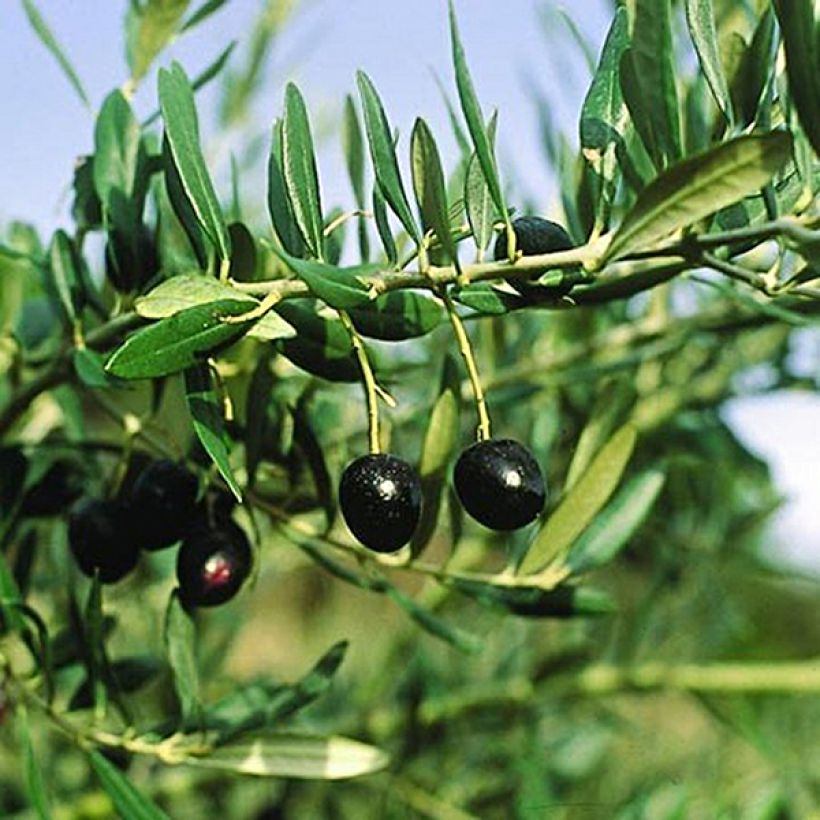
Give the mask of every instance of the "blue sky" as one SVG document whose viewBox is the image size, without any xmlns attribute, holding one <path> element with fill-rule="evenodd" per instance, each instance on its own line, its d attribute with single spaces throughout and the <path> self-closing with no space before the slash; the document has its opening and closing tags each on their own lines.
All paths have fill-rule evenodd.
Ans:
<svg viewBox="0 0 820 820">
<path fill-rule="evenodd" d="M 350 202 L 338 145 L 320 134 L 331 133 L 345 94 L 355 89 L 355 69 L 365 69 L 379 89 L 394 127 L 400 129 L 404 154 L 414 118 L 419 114 L 429 121 L 442 147 L 446 166 L 455 155 L 443 104 L 432 75 L 433 68 L 454 96 L 445 0 L 394 2 L 387 0 L 308 0 L 280 40 L 267 72 L 269 83 L 254 110 L 250 130 L 264 136 L 281 109 L 285 81 L 295 79 L 304 94 L 320 144 L 320 169 L 325 207 Z M 545 216 L 553 212 L 558 193 L 554 180 L 544 169 L 534 108 L 523 81 L 535 82 L 551 105 L 553 116 L 572 138 L 588 78 L 586 65 L 553 3 L 530 0 L 510 0 L 503 4 L 479 0 L 457 2 L 462 38 L 486 116 L 496 106 L 500 109 L 499 148 L 501 168 L 511 170 L 523 192 Z M 5 0 L 0 18 L 0 87 L 4 124 L 0 134 L 0 224 L 14 218 L 32 222 L 45 233 L 67 222 L 67 190 L 75 157 L 92 150 L 93 115 L 72 92 L 53 59 L 42 49 L 16 0 Z M 815 395 L 782 395 L 734 402 L 727 408 L 728 417 L 744 440 L 773 463 L 776 478 L 789 499 L 776 525 L 783 552 L 803 564 L 820 567 L 820 470 L 820 398 Z M 38 0 L 38 7 L 77 69 L 95 110 L 110 90 L 128 78 L 122 38 L 122 20 L 128 1 L 74 0 Z M 241 41 L 232 59 L 237 66 L 244 60 L 243 40 L 261 4 L 256 0 L 231 0 L 222 11 L 159 57 L 159 66 L 177 58 L 193 76 L 233 39 Z M 578 0 L 568 9 L 597 53 L 606 32 L 610 4 L 604 0 Z M 200 96 L 201 126 L 218 179 L 224 179 L 231 148 L 214 129 L 215 97 L 211 89 Z M 147 116 L 156 108 L 155 73 L 151 71 L 133 102 L 140 116 Z M 820 361 L 820 345 L 816 338 L 806 343 L 809 363 Z"/>
</svg>

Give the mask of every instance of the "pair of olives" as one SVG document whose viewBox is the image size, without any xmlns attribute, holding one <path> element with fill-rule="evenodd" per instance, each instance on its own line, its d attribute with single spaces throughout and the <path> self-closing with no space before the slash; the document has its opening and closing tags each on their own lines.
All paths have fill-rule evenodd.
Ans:
<svg viewBox="0 0 820 820">
<path fill-rule="evenodd" d="M 534 457 L 522 444 L 510 439 L 491 439 L 474 443 L 460 455 L 454 470 L 454 482 L 457 494 L 466 511 L 480 523 L 492 529 L 503 531 L 517 529 L 533 521 L 542 510 L 545 500 L 544 478 Z M 341 479 L 339 493 L 341 512 L 350 531 L 367 548 L 384 553 L 396 551 L 412 538 L 421 514 L 422 492 L 419 474 L 409 463 L 391 454 L 369 454 L 354 460 L 345 470 Z"/>
<path fill-rule="evenodd" d="M 102 583 L 113 583 L 122 579 L 136 567 L 141 551 L 157 551 L 182 541 L 177 557 L 176 573 L 182 602 L 189 607 L 215 606 L 233 598 L 248 576 L 252 562 L 252 553 L 246 534 L 228 516 L 222 515 L 211 525 L 203 504 L 198 502 L 198 483 L 195 475 L 181 464 L 166 459 L 152 462 L 143 470 L 126 497 L 114 499 L 83 498 L 71 507 L 68 518 L 68 541 L 77 565 L 83 573 L 91 577 L 97 573 Z"/>
<path fill-rule="evenodd" d="M 454 485 L 461 504 L 474 519 L 491 529 L 502 531 L 518 529 L 533 521 L 543 509 L 546 493 L 544 477 L 536 460 L 527 448 L 512 439 L 492 439 L 477 442 L 462 452 L 454 468 Z M 377 552 L 392 552 L 398 550 L 412 538 L 420 517 L 422 496 L 421 483 L 417 471 L 404 460 L 389 454 L 369 454 L 356 459 L 345 469 L 340 482 L 340 507 L 348 528 L 363 545 Z M 525 256 L 567 250 L 574 246 L 566 231 L 558 224 L 536 216 L 524 216 L 513 221 L 517 250 Z M 508 258 L 507 233 L 500 233 L 493 253 L 496 260 Z M 516 280 L 510 282 L 525 296 L 537 291 L 539 286 Z M 566 285 L 544 289 L 559 297 L 567 292 Z"/>
</svg>

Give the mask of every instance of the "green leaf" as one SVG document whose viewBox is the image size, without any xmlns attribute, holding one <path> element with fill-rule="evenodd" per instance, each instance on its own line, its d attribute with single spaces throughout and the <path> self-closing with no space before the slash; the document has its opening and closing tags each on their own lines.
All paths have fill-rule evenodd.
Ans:
<svg viewBox="0 0 820 820">
<path fill-rule="evenodd" d="M 565 554 L 608 500 L 617 487 L 632 454 L 636 440 L 636 429 L 627 423 L 616 432 L 593 460 L 582 476 L 569 491 L 538 533 L 520 567 L 520 573 L 527 575 L 536 573 L 548 563 Z"/>
<path fill-rule="evenodd" d="M 411 136 L 411 161 L 412 178 L 415 195 L 420 208 L 425 229 L 432 229 L 440 242 L 450 260 L 458 267 L 458 252 L 451 230 L 448 209 L 445 181 L 438 149 L 431 131 L 423 119 L 417 117 Z"/>
<path fill-rule="evenodd" d="M 33 744 L 29 727 L 27 712 L 24 708 L 19 707 L 16 711 L 17 722 L 21 745 L 23 749 L 25 772 L 25 780 L 26 790 L 36 814 L 40 820 L 51 820 L 52 814 L 42 771 Z"/>
<path fill-rule="evenodd" d="M 350 95 L 346 95 L 344 107 L 342 129 L 342 142 L 348 176 L 353 190 L 357 207 L 361 209 L 365 207 L 364 167 L 364 144 L 361 128 L 353 99 Z"/>
<path fill-rule="evenodd" d="M 442 619 L 391 584 L 385 587 L 384 592 L 416 623 L 429 633 L 467 654 L 474 654 L 482 650 L 483 643 L 480 638 L 453 625 Z"/>
<path fill-rule="evenodd" d="M 518 309 L 528 306 L 529 302 L 519 295 L 505 292 L 497 289 L 487 283 L 477 283 L 468 287 L 455 289 L 452 294 L 455 301 L 481 314 L 488 315 L 503 315 L 514 309 Z"/>
<path fill-rule="evenodd" d="M 374 218 L 379 236 L 385 252 L 386 257 L 392 267 L 396 267 L 398 262 L 398 252 L 390 227 L 384 197 L 378 183 L 374 186 L 372 198 Z"/>
<path fill-rule="evenodd" d="M 85 304 L 85 297 L 82 274 L 80 270 L 81 261 L 73 242 L 66 232 L 60 228 L 54 235 L 50 248 L 49 255 L 51 282 L 56 291 L 64 315 L 70 326 L 77 322 Z"/>
<path fill-rule="evenodd" d="M 486 606 L 501 608 L 513 614 L 524 617 L 538 617 L 567 618 L 588 615 L 604 615 L 613 612 L 615 608 L 614 602 L 609 594 L 591 588 L 563 585 L 550 589 L 534 586 L 493 584 L 456 577 L 451 577 L 446 580 L 447 585 L 477 600 Z"/>
<path fill-rule="evenodd" d="M 274 123 L 268 165 L 268 208 L 274 230 L 281 245 L 291 255 L 300 257 L 304 255 L 304 244 L 295 217 L 287 190 L 282 158 L 283 124 L 281 120 Z"/>
<path fill-rule="evenodd" d="M 294 364 L 311 373 L 333 381 L 358 382 L 361 376 L 358 363 L 353 350 L 349 334 L 339 321 L 325 319 L 312 310 L 293 300 L 277 305 L 276 310 L 297 332 L 296 337 L 278 342 L 279 351 Z"/>
<path fill-rule="evenodd" d="M 84 658 L 86 664 L 89 686 L 95 709 L 98 713 L 104 714 L 108 699 L 108 688 L 107 661 L 104 634 L 104 620 L 102 596 L 102 585 L 98 574 L 95 574 L 88 592 L 84 614 L 83 624 L 85 648 Z"/>
<path fill-rule="evenodd" d="M 270 425 L 268 411 L 274 379 L 271 367 L 272 352 L 270 346 L 260 353 L 247 388 L 246 397 L 244 451 L 248 487 L 253 488 L 258 467 L 262 460 L 263 447 Z"/>
<path fill-rule="evenodd" d="M 655 167 L 660 170 L 681 157 L 682 151 L 679 117 L 679 106 L 675 83 L 674 52 L 671 25 L 671 0 L 636 0 L 631 46 L 624 51 L 621 63 L 622 91 L 633 122 Z"/>
<path fill-rule="evenodd" d="M 180 33 L 190 30 L 203 22 L 225 5 L 228 0 L 205 0 L 199 8 L 195 10 L 183 24 L 180 29 Z"/>
<path fill-rule="evenodd" d="M 248 310 L 248 302 L 234 299 L 222 299 L 217 301 L 183 310 L 133 334 L 113 354 L 106 366 L 107 372 L 125 379 L 156 378 L 181 371 L 199 362 L 202 358 L 216 349 L 225 347 L 243 337 L 253 323 L 252 319 L 229 324 L 225 321 L 228 317 L 244 315 Z"/>
<path fill-rule="evenodd" d="M 300 396 L 292 415 L 293 421 L 293 440 L 305 461 L 312 477 L 318 502 L 324 512 L 328 529 L 332 526 L 337 512 L 337 502 L 335 490 L 335 484 L 331 478 L 326 453 L 319 435 L 321 416 L 311 413 L 312 392 L 308 389 Z"/>
<path fill-rule="evenodd" d="M 105 358 L 96 351 L 84 347 L 74 349 L 72 353 L 72 361 L 75 372 L 82 383 L 90 388 L 109 388 L 118 382 L 105 371 Z"/>
<path fill-rule="evenodd" d="M 636 201 L 613 236 L 603 261 L 609 262 L 645 248 L 675 231 L 685 227 L 755 192 L 768 183 L 790 156 L 792 141 L 789 133 L 781 131 L 762 134 L 745 135 L 716 146 L 703 153 L 686 159 L 662 173 L 640 193 Z"/>
<path fill-rule="evenodd" d="M 119 816 L 125 820 L 170 820 L 170 818 L 151 801 L 140 793 L 120 770 L 98 752 L 92 750 L 88 755 L 90 763 L 103 788 L 109 796 Z"/>
<path fill-rule="evenodd" d="M 733 124 L 733 109 L 728 86 L 721 64 L 713 0 L 686 0 L 685 7 L 687 23 L 700 65 L 716 103 L 729 127 Z"/>
<path fill-rule="evenodd" d="M 237 44 L 235 39 L 209 64 L 198 74 L 194 78 L 191 83 L 191 87 L 194 92 L 199 91 L 219 75 L 224 68 Z M 161 116 L 161 110 L 158 109 L 142 123 L 144 127 L 148 127 Z"/>
<path fill-rule="evenodd" d="M 232 443 L 225 428 L 222 410 L 216 394 L 212 387 L 210 369 L 207 364 L 199 364 L 185 370 L 185 381 L 186 397 L 194 430 L 200 442 L 213 461 L 228 486 L 238 501 L 242 502 L 242 492 L 233 474 L 229 459 Z"/>
<path fill-rule="evenodd" d="M 757 117 L 763 93 L 774 67 L 775 15 L 772 6 L 767 6 L 759 21 L 750 44 L 744 51 L 739 67 L 735 74 L 732 82 L 731 91 L 738 117 L 742 125 L 750 125 Z"/>
<path fill-rule="evenodd" d="M 774 4 L 783 38 L 789 87 L 801 124 L 813 147 L 816 154 L 820 154 L 820 42 L 814 0 L 775 0 Z"/>
<path fill-rule="evenodd" d="M 464 194 L 467 217 L 474 241 L 482 258 L 493 236 L 493 227 L 495 220 L 498 216 L 477 154 L 473 152 L 468 161 L 464 183 Z M 498 113 L 494 112 L 487 127 L 487 131 L 491 147 L 494 147 L 497 118 Z"/>
<path fill-rule="evenodd" d="M 0 553 L 0 616 L 0 634 L 4 634 L 8 630 L 12 630 L 22 635 L 27 631 L 26 623 L 18 608 L 23 602 L 22 596 L 14 576 L 8 564 L 5 554 Z"/>
<path fill-rule="evenodd" d="M 397 341 L 424 336 L 440 325 L 443 318 L 443 308 L 437 300 L 423 293 L 406 290 L 387 292 L 365 306 L 349 308 L 349 315 L 355 327 L 363 336 L 388 341 Z"/>
<path fill-rule="evenodd" d="M 229 224 L 232 251 L 228 275 L 231 280 L 239 282 L 250 282 L 256 278 L 258 261 L 257 256 L 257 248 L 255 240 L 249 229 L 243 222 L 236 221 Z"/>
<path fill-rule="evenodd" d="M 320 261 L 299 259 L 279 250 L 273 249 L 274 253 L 308 286 L 313 294 L 332 307 L 343 310 L 360 306 L 370 303 L 369 286 L 358 278 L 371 276 L 381 269 L 381 265 L 367 264 L 344 268 L 337 267 Z"/>
<path fill-rule="evenodd" d="M 324 255 L 324 238 L 320 194 L 314 149 L 306 107 L 298 88 L 292 83 L 287 84 L 285 98 L 285 111 L 282 123 L 282 159 L 285 185 L 297 225 L 311 256 L 320 260 Z"/>
<path fill-rule="evenodd" d="M 154 59 L 170 42 L 178 31 L 182 19 L 191 0 L 146 0 L 142 3 L 130 2 L 126 19 L 126 57 L 131 73 L 131 81 L 135 85 L 144 77 Z"/>
<path fill-rule="evenodd" d="M 334 780 L 366 775 L 384 769 L 389 761 L 387 755 L 378 748 L 339 736 L 328 737 L 266 734 L 254 739 L 242 740 L 219 747 L 204 757 L 188 757 L 183 760 L 186 764 L 203 768 L 264 777 Z"/>
<path fill-rule="evenodd" d="M 621 89 L 620 66 L 623 54 L 629 44 L 628 16 L 626 7 L 620 6 L 617 10 L 606 38 L 596 70 L 582 106 L 579 126 L 582 155 L 599 180 L 599 192 L 595 215 L 598 228 L 602 231 L 607 226 L 616 191 L 620 171 L 617 154 L 624 144 L 623 136 L 628 125 L 628 114 Z"/>
<path fill-rule="evenodd" d="M 628 542 L 649 514 L 665 482 L 665 474 L 659 470 L 648 470 L 630 479 L 614 498 L 598 515 L 575 543 L 567 556 L 566 563 L 573 574 L 586 572 L 609 563 Z"/>
<path fill-rule="evenodd" d="M 177 170 L 183 190 L 202 229 L 212 242 L 221 260 L 229 260 L 231 253 L 230 238 L 225 220 L 205 163 L 200 145 L 198 123 L 192 88 L 183 68 L 175 62 L 170 70 L 161 69 L 159 73 L 159 97 L 167 140 L 174 165 Z"/>
<path fill-rule="evenodd" d="M 100 200 L 110 212 L 112 194 L 116 191 L 129 200 L 133 197 L 141 165 L 145 163 L 145 156 L 142 147 L 140 127 L 129 104 L 119 90 L 114 90 L 104 101 L 95 125 L 93 172 L 94 186 Z"/>
<path fill-rule="evenodd" d="M 358 71 L 356 77 L 362 103 L 367 137 L 375 174 L 381 193 L 409 234 L 418 245 L 421 241 L 421 235 L 412 214 L 402 182 L 389 122 L 378 94 L 372 82 L 364 72 Z"/>
<path fill-rule="evenodd" d="M 340 641 L 332 646 L 303 678 L 291 685 L 286 685 L 263 681 L 252 683 L 230 693 L 208 708 L 204 716 L 203 726 L 219 732 L 219 745 L 248 731 L 255 731 L 270 727 L 302 709 L 313 702 L 328 690 L 345 656 L 348 646 L 348 641 Z"/>
<path fill-rule="evenodd" d="M 50 28 L 39 12 L 33 0 L 22 0 L 25 13 L 32 27 L 42 43 L 57 61 L 64 74 L 86 107 L 90 108 L 90 103 L 82 84 L 76 72 L 54 36 Z"/>
<path fill-rule="evenodd" d="M 199 677 L 196 656 L 196 629 L 191 616 L 185 610 L 180 601 L 179 591 L 175 589 L 171 594 L 165 614 L 164 631 L 163 637 L 166 655 L 173 675 L 174 687 L 180 707 L 181 717 L 183 726 L 195 726 L 201 710 Z"/>
<path fill-rule="evenodd" d="M 490 137 L 485 126 L 483 117 L 467 64 L 463 46 L 460 39 L 453 2 L 449 0 L 449 13 L 452 53 L 459 99 L 472 141 L 491 196 L 498 213 L 508 220 L 507 211 Z"/>
<path fill-rule="evenodd" d="M 213 278 L 202 274 L 180 274 L 161 283 L 144 296 L 137 299 L 135 303 L 135 310 L 140 316 L 150 319 L 163 319 L 177 314 L 187 309 L 227 300 L 245 303 L 243 312 L 252 310 L 260 304 L 255 298 Z M 252 325 L 246 334 L 252 337 L 268 340 L 293 337 L 296 331 L 275 312 L 271 311 Z"/>
<path fill-rule="evenodd" d="M 438 395 L 430 413 L 422 447 L 419 465 L 423 501 L 421 517 L 411 542 L 412 555 L 418 555 L 428 543 L 437 526 L 443 492 L 447 483 L 448 469 L 459 444 L 460 432 L 460 373 L 456 363 L 450 355 L 445 357 Z"/>
</svg>

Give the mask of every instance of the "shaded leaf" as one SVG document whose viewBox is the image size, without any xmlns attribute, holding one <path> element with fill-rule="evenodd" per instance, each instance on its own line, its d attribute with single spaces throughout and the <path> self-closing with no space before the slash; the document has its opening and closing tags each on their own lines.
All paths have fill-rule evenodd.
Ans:
<svg viewBox="0 0 820 820">
<path fill-rule="evenodd" d="M 443 320 L 443 308 L 437 300 L 425 294 L 408 290 L 398 290 L 386 293 L 365 305 L 349 309 L 349 315 L 355 327 L 363 336 L 390 341 L 398 341 L 423 336 L 435 329 Z"/>
<path fill-rule="evenodd" d="M 774 4 L 781 30 L 785 49 L 787 73 L 790 93 L 794 101 L 801 124 L 813 147 L 816 154 L 820 154 L 820 43 L 818 22 L 815 17 L 816 4 L 811 0 L 775 0 Z"/>
<path fill-rule="evenodd" d="M 42 43 L 57 61 L 64 74 L 86 107 L 90 107 L 90 103 L 82 84 L 76 72 L 54 36 L 50 28 L 39 12 L 33 0 L 22 0 L 23 7 L 29 22 Z"/>
<path fill-rule="evenodd" d="M 310 255 L 317 259 L 323 258 L 324 235 L 319 185 L 313 144 L 307 112 L 301 93 L 293 83 L 287 83 L 285 97 L 285 111 L 282 123 L 282 162 L 285 184 L 295 219 Z"/>
<path fill-rule="evenodd" d="M 72 362 L 77 376 L 84 385 L 94 388 L 106 388 L 116 384 L 116 380 L 105 371 L 105 358 L 98 352 L 85 347 L 74 349 L 72 353 Z"/>
<path fill-rule="evenodd" d="M 170 70 L 161 69 L 159 73 L 159 97 L 168 145 L 183 189 L 200 226 L 213 244 L 221 260 L 228 260 L 231 254 L 230 239 L 225 220 L 205 163 L 200 145 L 197 115 L 191 85 L 182 67 L 175 62 Z"/>
<path fill-rule="evenodd" d="M 119 815 L 124 820 L 170 820 L 170 818 L 151 801 L 139 792 L 122 772 L 98 752 L 92 751 L 88 753 L 89 761 L 102 786 L 111 799 L 113 804 Z"/>
<path fill-rule="evenodd" d="M 421 241 L 421 235 L 411 212 L 400 174 L 392 134 L 388 120 L 379 96 L 370 78 L 363 71 L 358 71 L 356 76 L 364 113 L 365 127 L 374 171 L 381 193 L 409 234 L 418 245 Z"/>
<path fill-rule="evenodd" d="M 280 119 L 273 125 L 271 147 L 268 164 L 268 208 L 274 230 L 281 245 L 289 254 L 300 257 L 304 255 L 304 244 L 294 214 L 288 194 L 283 167 L 282 153 L 283 133 L 283 124 Z"/>
<path fill-rule="evenodd" d="M 549 562 L 565 554 L 611 496 L 617 487 L 630 458 L 636 441 L 636 429 L 628 423 L 616 432 L 593 460 L 582 476 L 565 496 L 538 533 L 520 567 L 521 574 L 531 574 L 537 572 Z"/>
<path fill-rule="evenodd" d="M 361 128 L 353 99 L 350 95 L 346 95 L 345 99 L 342 128 L 342 142 L 348 176 L 353 190 L 356 203 L 360 209 L 365 207 L 364 166 L 364 144 Z"/>
<path fill-rule="evenodd" d="M 763 187 L 783 165 L 790 156 L 792 141 L 788 132 L 745 135 L 716 146 L 703 153 L 686 159 L 662 173 L 640 193 L 636 201 L 613 236 L 604 258 L 608 262 L 642 249 L 673 232 L 739 200 Z"/>
<path fill-rule="evenodd" d="M 200 7 L 196 9 L 182 25 L 179 32 L 184 32 L 189 30 L 200 24 L 222 8 L 229 0 L 205 0 Z"/>
<path fill-rule="evenodd" d="M 624 548 L 650 512 L 664 484 L 665 474 L 659 470 L 649 470 L 634 477 L 619 491 L 615 497 L 598 515 L 575 543 L 566 559 L 567 565 L 573 574 L 589 571 L 608 563 Z"/>
<path fill-rule="evenodd" d="M 750 44 L 744 51 L 739 67 L 734 76 L 731 91 L 738 117 L 742 125 L 748 125 L 755 121 L 767 82 L 774 68 L 775 16 L 772 6 L 767 6 L 759 21 Z"/>
<path fill-rule="evenodd" d="M 333 780 L 366 775 L 383 769 L 388 763 L 388 756 L 379 749 L 344 737 L 320 737 L 289 735 L 264 735 L 253 739 L 243 740 L 221 746 L 204 757 L 187 757 L 184 762 L 197 767 L 265 777 Z"/>
<path fill-rule="evenodd" d="M 493 225 L 498 215 L 484 175 L 478 155 L 473 151 L 468 162 L 465 177 L 464 194 L 467 217 L 474 241 L 482 258 L 493 236 Z M 494 148 L 497 116 L 495 111 L 487 127 L 487 131 L 491 147 Z"/>
<path fill-rule="evenodd" d="M 207 364 L 199 364 L 185 370 L 185 381 L 186 397 L 194 430 L 200 442 L 213 461 L 228 486 L 238 501 L 242 502 L 242 492 L 234 476 L 229 460 L 232 444 L 225 428 L 222 407 L 212 386 L 210 370 Z"/>
<path fill-rule="evenodd" d="M 170 596 L 165 615 L 163 639 L 167 658 L 173 675 L 174 687 L 180 707 L 182 724 L 188 726 L 196 723 L 201 711 L 199 677 L 196 659 L 196 630 L 191 616 L 180 603 L 179 592 L 176 588 Z"/>
<path fill-rule="evenodd" d="M 512 310 L 528 306 L 529 302 L 520 295 L 509 293 L 499 290 L 486 283 L 477 283 L 468 287 L 453 289 L 452 296 L 457 302 L 481 314 L 488 315 L 503 315 Z"/>
<path fill-rule="evenodd" d="M 125 379 L 154 378 L 178 372 L 192 366 L 217 348 L 225 347 L 242 337 L 253 323 L 252 319 L 229 324 L 224 320 L 228 317 L 244 315 L 248 310 L 248 302 L 229 298 L 216 301 L 183 310 L 133 334 L 115 351 L 105 367 L 108 372 Z"/>
<path fill-rule="evenodd" d="M 77 322 L 85 304 L 85 297 L 82 273 L 80 269 L 82 262 L 73 242 L 66 232 L 60 229 L 54 234 L 49 253 L 49 263 L 50 281 L 55 290 L 65 317 L 71 326 Z"/>
<path fill-rule="evenodd" d="M 32 740 L 28 722 L 27 712 L 22 708 L 17 708 L 16 713 L 18 730 L 23 751 L 26 790 L 36 814 L 40 820 L 50 820 L 52 814 L 49 803 L 49 799 L 42 772 Z"/>
<path fill-rule="evenodd" d="M 110 211 L 112 207 L 111 198 L 115 190 L 129 200 L 135 195 L 139 171 L 146 160 L 142 147 L 140 127 L 129 104 L 119 90 L 114 90 L 104 101 L 96 121 L 94 138 L 95 150 L 93 161 L 93 176 L 96 193 L 103 205 Z"/>
<path fill-rule="evenodd" d="M 373 190 L 372 200 L 374 217 L 378 233 L 384 249 L 386 257 L 389 262 L 393 267 L 397 267 L 398 257 L 398 251 L 389 225 L 385 201 L 380 188 L 377 182 Z"/>
</svg>

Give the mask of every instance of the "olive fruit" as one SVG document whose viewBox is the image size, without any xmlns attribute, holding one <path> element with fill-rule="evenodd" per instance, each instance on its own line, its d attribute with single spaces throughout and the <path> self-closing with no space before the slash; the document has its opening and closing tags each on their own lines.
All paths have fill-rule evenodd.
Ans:
<svg viewBox="0 0 820 820">
<path fill-rule="evenodd" d="M 28 517 L 43 517 L 61 514 L 76 500 L 83 494 L 86 484 L 86 474 L 76 461 L 66 458 L 59 458 L 52 463 L 38 481 L 28 489 L 22 500 L 20 509 L 21 515 Z"/>
<path fill-rule="evenodd" d="M 536 216 L 524 216 L 514 219 L 512 223 L 516 238 L 516 250 L 527 256 L 569 250 L 575 246 L 564 228 L 555 222 Z M 572 285 L 543 286 L 530 283 L 520 279 L 510 278 L 509 283 L 525 296 L 540 291 L 557 297 L 568 293 Z M 508 258 L 508 245 L 506 231 L 502 231 L 495 242 L 494 257 L 497 262 Z"/>
<path fill-rule="evenodd" d="M 421 509 L 421 484 L 417 471 L 404 460 L 389 454 L 369 454 L 358 458 L 349 464 L 343 472 L 339 489 L 340 506 L 345 521 L 350 531 L 365 547 L 378 552 L 387 553 L 396 551 L 411 539 L 419 520 Z"/>
<path fill-rule="evenodd" d="M 466 511 L 480 523 L 489 528 L 502 531 L 518 529 L 533 521 L 542 510 L 545 500 L 545 482 L 539 466 L 530 451 L 518 442 L 510 439 L 491 439 L 475 443 L 462 452 L 454 468 L 454 481 L 457 494 Z"/>
<path fill-rule="evenodd" d="M 132 489 L 129 502 L 134 512 L 134 524 L 139 536 L 140 545 L 144 550 L 154 551 L 167 547 L 180 540 L 202 515 L 201 507 L 197 504 L 198 482 L 196 476 L 181 464 L 168 460 L 158 460 L 150 463 L 137 478 Z"/>
<path fill-rule="evenodd" d="M 139 555 L 139 548 L 131 523 L 128 509 L 118 501 L 96 499 L 86 497 L 76 502 L 68 513 L 68 538 L 69 546 L 79 568 L 86 576 L 93 577 L 96 570 L 102 583 L 115 583 L 136 567 Z"/>
<path fill-rule="evenodd" d="M 252 562 L 252 550 L 243 529 L 231 521 L 224 521 L 216 528 L 197 527 L 185 537 L 178 553 L 176 570 L 181 602 L 187 607 L 207 607 L 220 605 L 234 597 L 250 573 Z"/>
</svg>

